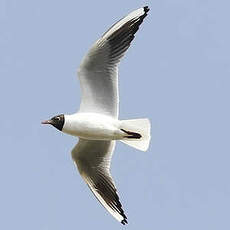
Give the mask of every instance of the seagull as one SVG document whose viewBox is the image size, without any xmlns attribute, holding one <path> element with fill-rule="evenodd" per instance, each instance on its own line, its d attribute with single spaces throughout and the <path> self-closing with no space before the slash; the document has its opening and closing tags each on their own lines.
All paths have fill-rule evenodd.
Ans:
<svg viewBox="0 0 230 230">
<path fill-rule="evenodd" d="M 53 117 L 49 120 L 43 121 L 42 124 L 49 124 L 61 131 L 65 133 L 79 138 L 78 142 L 71 152 L 73 160 L 78 169 L 81 176 L 97 199 L 113 217 L 124 225 L 128 223 L 127 218 L 120 202 L 116 187 L 110 172 L 110 164 L 115 145 L 116 139 L 130 146 L 143 151 L 147 151 L 150 140 L 150 122 L 147 118 L 142 119 L 120 120 L 118 118 L 119 97 L 118 86 L 118 66 L 122 58 L 129 47 L 139 27 L 149 10 L 148 5 L 133 11 L 113 25 L 110 29 L 103 34 L 101 38 L 96 41 L 81 62 L 77 72 L 80 82 L 82 96 L 79 112 L 70 115 L 62 114 Z"/>
</svg>

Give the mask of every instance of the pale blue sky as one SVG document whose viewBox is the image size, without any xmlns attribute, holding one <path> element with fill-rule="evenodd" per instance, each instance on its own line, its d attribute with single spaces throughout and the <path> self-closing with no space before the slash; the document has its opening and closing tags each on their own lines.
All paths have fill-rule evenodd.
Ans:
<svg viewBox="0 0 230 230">
<path fill-rule="evenodd" d="M 0 0 L 0 72 L 1 80 L 0 89 L 1 107 L 0 202 L 0 229 L 9 230 L 17 229 L 30 230 L 122 229 L 121 224 L 112 218 L 97 202 L 80 177 L 71 159 L 70 152 L 76 142 L 75 138 L 65 135 L 50 127 L 41 126 L 40 121 L 60 113 L 72 113 L 77 110 L 80 102 L 79 82 L 76 77 L 76 70 L 81 59 L 92 43 L 116 21 L 131 11 L 145 5 L 149 5 L 150 11 L 120 67 L 120 119 L 150 117 L 152 124 L 152 142 L 148 152 L 143 153 L 121 143 L 117 144 L 112 164 L 112 171 L 129 224 L 124 228 L 135 230 L 145 229 L 172 230 L 230 229 L 229 215 L 230 211 L 230 185 L 229 181 L 230 169 L 230 44 L 229 15 L 230 1 L 184 0 L 137 1 L 75 1 L 60 1 Z"/>
</svg>

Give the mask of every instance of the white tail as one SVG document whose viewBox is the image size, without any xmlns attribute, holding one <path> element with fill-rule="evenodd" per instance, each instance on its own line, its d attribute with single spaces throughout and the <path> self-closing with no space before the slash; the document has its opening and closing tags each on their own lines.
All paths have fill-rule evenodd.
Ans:
<svg viewBox="0 0 230 230">
<path fill-rule="evenodd" d="M 133 134 L 133 136 L 127 137 L 129 136 L 124 137 L 121 141 L 130 146 L 140 150 L 142 151 L 146 151 L 148 149 L 151 137 L 150 135 L 150 131 L 151 125 L 149 119 L 134 119 L 132 120 L 122 120 L 121 123 L 121 129 L 127 134 Z"/>
</svg>

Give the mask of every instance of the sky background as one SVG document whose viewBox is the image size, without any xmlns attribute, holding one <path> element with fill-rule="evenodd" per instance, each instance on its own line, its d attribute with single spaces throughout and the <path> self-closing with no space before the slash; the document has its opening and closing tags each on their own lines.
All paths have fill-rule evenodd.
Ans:
<svg viewBox="0 0 230 230">
<path fill-rule="evenodd" d="M 34 230 L 118 229 L 137 230 L 143 229 L 172 230 L 230 229 L 230 184 L 229 180 L 230 170 L 230 59 L 229 0 L 195 0 L 125 1 L 121 0 L 113 1 L 71 1 L 41 0 L 37 1 L 23 0 L 0 0 L 0 90 L 1 116 L 0 193 L 0 229 L 9 230 L 15 229 Z M 76 138 L 60 133 L 55 128 L 40 125 L 40 121 L 61 113 L 73 113 L 78 110 L 80 99 L 79 83 L 76 77 L 76 71 L 81 59 L 93 42 L 101 36 L 111 25 L 129 12 L 145 5 L 149 5 L 150 11 L 120 66 L 120 119 L 126 119 L 147 117 L 151 119 L 152 127 L 152 141 L 149 149 L 145 154 L 121 143 L 117 144 L 112 163 L 112 171 L 129 224 L 124 227 L 106 212 L 95 199 L 81 178 L 71 159 L 71 150 L 76 143 Z"/>
</svg>

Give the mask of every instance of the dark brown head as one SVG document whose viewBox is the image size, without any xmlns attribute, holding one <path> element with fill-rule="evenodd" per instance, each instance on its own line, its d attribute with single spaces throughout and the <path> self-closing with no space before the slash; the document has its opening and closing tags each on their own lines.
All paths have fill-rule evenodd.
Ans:
<svg viewBox="0 0 230 230">
<path fill-rule="evenodd" d="M 53 117 L 49 120 L 47 120 L 40 123 L 44 124 L 48 124 L 52 125 L 59 130 L 62 131 L 65 121 L 64 114 L 60 114 L 62 115 L 58 115 Z"/>
</svg>

